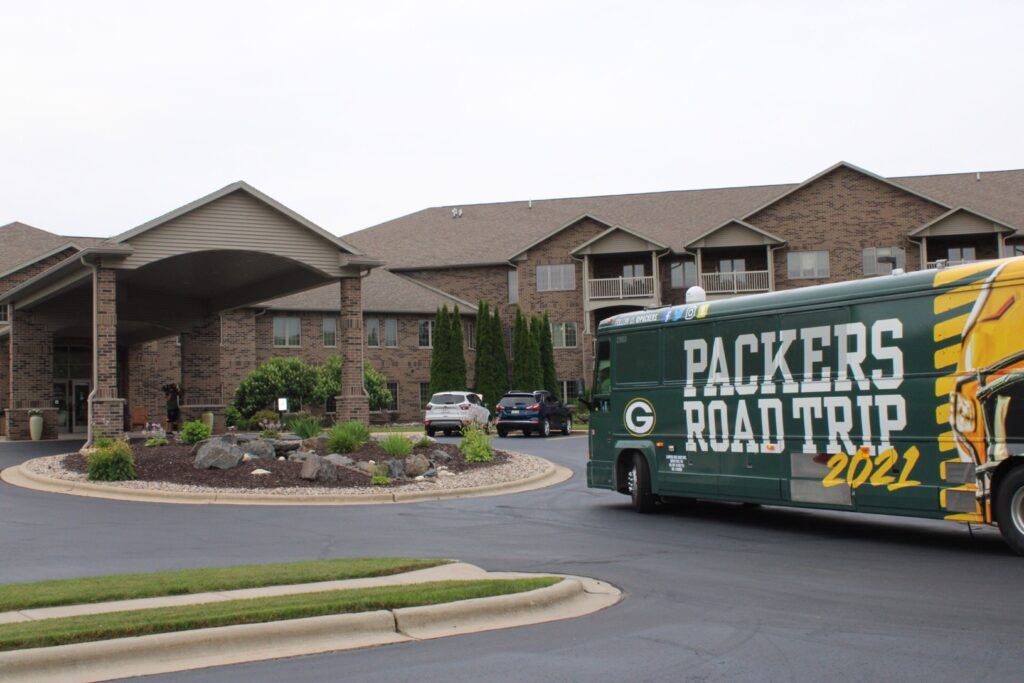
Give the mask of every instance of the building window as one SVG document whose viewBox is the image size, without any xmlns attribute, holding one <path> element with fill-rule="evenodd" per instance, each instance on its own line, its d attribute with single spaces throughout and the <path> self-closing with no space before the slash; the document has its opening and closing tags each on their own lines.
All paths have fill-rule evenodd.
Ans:
<svg viewBox="0 0 1024 683">
<path fill-rule="evenodd" d="M 300 347 L 300 319 L 297 317 L 276 317 L 273 319 L 274 335 L 273 343 L 275 347 Z"/>
<path fill-rule="evenodd" d="M 5 305 L 0 305 L 0 323 L 5 323 L 9 321 L 8 305 L 4 304 Z"/>
<path fill-rule="evenodd" d="M 577 326 L 576 322 L 565 322 L 561 323 L 551 323 L 552 344 L 554 348 L 572 348 L 577 346 Z"/>
<path fill-rule="evenodd" d="M 370 347 L 380 347 L 380 320 L 375 318 L 365 320 L 366 332 L 366 344 Z"/>
<path fill-rule="evenodd" d="M 418 345 L 422 348 L 432 348 L 432 334 L 434 322 L 433 320 L 419 320 L 418 339 Z"/>
<path fill-rule="evenodd" d="M 575 268 L 574 264 L 562 264 L 560 265 L 539 265 L 536 270 L 537 282 L 537 291 L 560 291 L 575 290 Z"/>
<path fill-rule="evenodd" d="M 466 349 L 473 350 L 476 348 L 476 330 L 474 321 L 464 321 L 464 340 Z"/>
<path fill-rule="evenodd" d="M 519 302 L 519 295 L 518 272 L 517 270 L 510 270 L 508 273 L 508 296 L 509 304 L 515 304 Z"/>
<path fill-rule="evenodd" d="M 976 260 L 976 249 L 972 246 L 966 247 L 952 247 L 947 250 L 947 257 L 949 262 L 958 263 L 972 262 Z"/>
<path fill-rule="evenodd" d="M 569 380 L 561 380 L 560 382 L 563 401 L 567 404 L 575 403 L 579 397 L 578 389 L 582 382 L 577 379 L 573 379 Z"/>
<path fill-rule="evenodd" d="M 426 405 L 429 401 L 432 395 L 430 389 L 430 382 L 420 382 L 419 387 L 420 408 L 424 409 Z"/>
<path fill-rule="evenodd" d="M 399 389 L 399 385 L 397 381 L 388 381 L 386 384 L 387 388 L 391 395 L 391 401 L 387 407 L 387 411 L 398 411 Z"/>
<path fill-rule="evenodd" d="M 1017 256 L 1024 255 L 1024 244 L 1016 244 L 1007 246 L 1011 246 L 1011 256 Z"/>
<path fill-rule="evenodd" d="M 385 319 L 385 336 L 384 341 L 386 347 L 398 347 L 398 325 L 396 319 Z"/>
<path fill-rule="evenodd" d="M 872 247 L 863 249 L 864 274 L 868 276 L 890 274 L 894 268 L 904 268 L 905 249 L 898 247 Z"/>
<path fill-rule="evenodd" d="M 333 347 L 337 346 L 337 318 L 331 317 L 325 317 L 323 320 L 323 343 L 325 347 Z"/>
<path fill-rule="evenodd" d="M 680 261 L 675 261 L 670 264 L 671 288 L 680 289 L 696 286 L 697 282 L 697 276 L 696 263 L 691 260 L 684 260 Z"/>
<path fill-rule="evenodd" d="M 630 278 L 645 277 L 645 265 L 642 263 L 637 263 L 633 264 L 623 264 L 623 278 Z"/>
<path fill-rule="evenodd" d="M 824 278 L 830 277 L 829 251 L 794 251 L 787 254 L 787 274 L 789 279 L 801 279 Z"/>
</svg>

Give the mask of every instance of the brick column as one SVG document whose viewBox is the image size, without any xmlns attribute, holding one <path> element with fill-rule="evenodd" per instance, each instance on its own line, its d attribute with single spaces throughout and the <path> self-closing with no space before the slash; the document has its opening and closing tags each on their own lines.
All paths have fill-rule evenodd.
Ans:
<svg viewBox="0 0 1024 683">
<path fill-rule="evenodd" d="M 181 335 L 181 353 L 182 401 L 180 406 L 182 423 L 199 419 L 202 413 L 211 411 L 214 415 L 214 432 L 224 432 L 224 399 L 222 394 L 221 371 L 221 324 L 220 315 L 215 313 L 204 318 L 197 324 Z"/>
<path fill-rule="evenodd" d="M 41 411 L 44 420 L 42 439 L 53 439 L 57 438 L 57 411 L 52 402 L 53 351 L 51 331 L 40 315 L 33 311 L 12 309 L 10 325 L 9 346 L 8 394 L 10 402 L 6 411 L 8 437 L 13 440 L 25 440 L 30 438 L 29 423 L 30 411 Z"/>
<path fill-rule="evenodd" d="M 93 440 L 98 436 L 116 437 L 124 432 L 124 399 L 117 396 L 117 311 L 116 270 L 98 267 L 93 277 L 93 341 L 94 356 L 93 379 L 93 396 L 89 405 L 89 417 Z"/>
<path fill-rule="evenodd" d="M 340 283 L 341 299 L 338 344 L 342 360 L 341 381 L 341 394 L 336 398 L 337 412 L 337 419 L 341 421 L 356 420 L 367 423 L 369 419 L 369 401 L 363 383 L 363 345 L 364 339 L 361 294 L 361 277 L 342 278 Z"/>
</svg>

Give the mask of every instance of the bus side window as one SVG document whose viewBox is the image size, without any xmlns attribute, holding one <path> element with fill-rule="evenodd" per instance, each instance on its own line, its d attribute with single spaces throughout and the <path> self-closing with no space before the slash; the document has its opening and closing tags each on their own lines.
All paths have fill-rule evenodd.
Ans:
<svg viewBox="0 0 1024 683">
<path fill-rule="evenodd" d="M 610 393 L 611 381 L 611 364 L 610 341 L 607 339 L 599 340 L 598 347 L 595 382 L 594 383 L 594 395 L 606 395 Z"/>
</svg>

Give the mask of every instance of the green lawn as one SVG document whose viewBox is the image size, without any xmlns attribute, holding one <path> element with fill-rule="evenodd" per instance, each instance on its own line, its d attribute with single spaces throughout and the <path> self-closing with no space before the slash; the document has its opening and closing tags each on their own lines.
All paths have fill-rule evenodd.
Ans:
<svg viewBox="0 0 1024 683">
<path fill-rule="evenodd" d="M 552 585 L 562 579 L 556 577 L 506 580 L 453 581 L 332 591 L 164 608 L 157 608 L 0 625 L 0 651 L 60 645 L 83 642 L 231 625 L 257 623 L 338 614 L 435 604 L 528 591 Z"/>
<path fill-rule="evenodd" d="M 396 424 L 392 425 L 370 425 L 369 430 L 373 433 L 390 433 L 394 432 L 405 433 L 425 433 L 424 428 L 422 424 Z"/>
<path fill-rule="evenodd" d="M 93 577 L 0 585 L 0 612 L 45 607 L 196 593 L 247 588 L 382 576 L 389 575 L 446 564 L 450 560 L 397 558 L 352 558 L 257 565 L 244 565 Z"/>
</svg>

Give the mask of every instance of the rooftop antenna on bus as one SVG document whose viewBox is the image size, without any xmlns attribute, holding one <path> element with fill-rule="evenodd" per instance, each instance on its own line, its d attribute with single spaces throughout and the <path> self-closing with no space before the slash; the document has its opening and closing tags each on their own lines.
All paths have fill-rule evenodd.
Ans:
<svg viewBox="0 0 1024 683">
<path fill-rule="evenodd" d="M 686 290 L 685 300 L 686 304 L 700 303 L 706 301 L 706 292 L 702 287 L 698 286 L 692 286 Z"/>
</svg>

